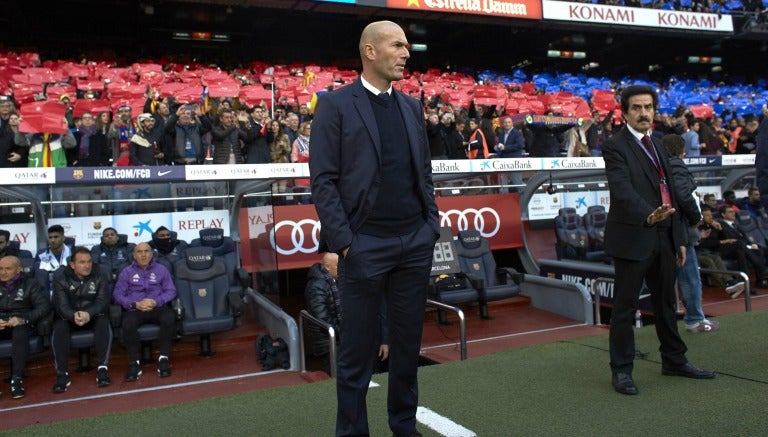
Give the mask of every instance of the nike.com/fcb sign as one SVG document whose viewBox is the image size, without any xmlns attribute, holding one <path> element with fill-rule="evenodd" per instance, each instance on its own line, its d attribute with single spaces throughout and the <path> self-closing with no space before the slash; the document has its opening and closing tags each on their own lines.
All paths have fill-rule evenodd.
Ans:
<svg viewBox="0 0 768 437">
<path fill-rule="evenodd" d="M 557 20 L 584 23 L 591 23 L 658 28 L 673 30 L 694 30 L 704 32 L 733 32 L 733 23 L 730 15 L 725 14 L 720 16 L 710 13 L 700 13 L 642 8 L 636 8 L 595 4 L 543 0 L 543 17 L 547 20 Z"/>
<path fill-rule="evenodd" d="M 387 7 L 414 10 L 421 10 L 427 12 L 441 12 L 471 14 L 499 17 L 529 19 L 542 19 L 541 4 L 539 0 L 386 0 Z"/>
</svg>

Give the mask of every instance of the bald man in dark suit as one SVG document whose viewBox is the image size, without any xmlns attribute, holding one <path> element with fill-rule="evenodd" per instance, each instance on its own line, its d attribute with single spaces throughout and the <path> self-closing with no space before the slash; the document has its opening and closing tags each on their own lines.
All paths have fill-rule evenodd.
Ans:
<svg viewBox="0 0 768 437">
<path fill-rule="evenodd" d="M 390 428 L 396 436 L 417 436 L 415 415 L 418 403 L 417 373 L 427 289 L 434 245 L 439 235 L 438 217 L 431 174 L 431 162 L 423 109 L 418 101 L 394 89 L 390 83 L 402 79 L 406 61 L 409 57 L 408 42 L 402 29 L 395 23 L 383 21 L 369 24 L 362 32 L 359 48 L 363 67 L 361 78 L 347 86 L 322 96 L 318 102 L 311 135 L 312 152 L 309 164 L 313 199 L 322 227 L 322 251 L 339 252 L 338 285 L 341 296 L 341 341 L 338 360 L 337 383 L 338 406 L 336 436 L 369 435 L 366 405 L 366 395 L 379 347 L 378 311 L 384 296 L 386 303 L 390 346 L 387 408 Z"/>
</svg>

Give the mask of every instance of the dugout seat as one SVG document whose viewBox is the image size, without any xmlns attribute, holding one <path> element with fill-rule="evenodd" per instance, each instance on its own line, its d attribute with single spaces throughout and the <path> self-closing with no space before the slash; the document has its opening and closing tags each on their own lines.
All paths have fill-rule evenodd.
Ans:
<svg viewBox="0 0 768 437">
<path fill-rule="evenodd" d="M 759 228 L 757 220 L 750 215 L 748 210 L 739 210 L 736 214 L 735 220 L 733 225 L 735 229 L 742 233 L 751 244 L 756 244 L 761 247 L 766 247 L 766 237 L 760 228 Z"/>
<path fill-rule="evenodd" d="M 582 223 L 581 217 L 577 213 L 575 208 L 569 207 L 559 208 L 558 214 L 555 218 L 556 252 L 558 260 L 563 259 L 571 259 L 582 260 L 586 259 L 586 255 L 588 243 L 588 234 Z"/>
<path fill-rule="evenodd" d="M 224 236 L 224 230 L 220 228 L 208 228 L 199 231 L 200 237 L 191 241 L 189 247 L 209 247 L 213 250 L 213 257 L 222 259 L 225 263 L 230 289 L 231 292 L 240 291 L 249 286 L 249 278 L 247 273 L 243 269 L 239 268 L 238 257 L 235 244 L 231 237 Z"/>
<path fill-rule="evenodd" d="M 609 257 L 605 254 L 604 247 L 604 237 L 607 220 L 607 214 L 603 205 L 592 205 L 587 208 L 587 211 L 582 218 L 584 227 L 587 233 L 588 243 L 584 256 L 587 261 L 606 261 Z"/>
<path fill-rule="evenodd" d="M 11 240 L 8 244 L 9 248 L 18 252 L 18 257 L 20 261 L 23 273 L 28 274 L 34 270 L 34 266 L 35 258 L 31 251 L 27 250 L 21 249 L 20 242 L 15 240 Z"/>
<path fill-rule="evenodd" d="M 463 272 L 458 261 L 456 243 L 453 238 L 451 227 L 442 227 L 440 240 L 436 244 L 436 249 L 440 246 L 443 258 L 452 258 L 448 260 L 442 258 L 439 273 L 431 275 L 428 286 L 428 298 L 449 305 L 454 305 L 480 302 L 480 288 L 482 284 L 482 279 L 473 277 Z M 445 311 L 438 308 L 438 323 L 444 325 L 449 324 Z M 435 259 L 433 259 L 433 273 L 435 266 Z"/>
<path fill-rule="evenodd" d="M 516 296 L 521 292 L 520 284 L 523 279 L 523 274 L 510 267 L 498 267 L 491 251 L 489 242 L 476 230 L 465 230 L 458 233 L 457 255 L 462 271 L 471 277 L 481 279 L 476 283 L 479 287 L 479 300 L 481 317 L 490 318 L 487 305 L 488 301 L 494 301 Z"/>
<path fill-rule="evenodd" d="M 174 280 L 183 311 L 179 332 L 183 335 L 200 335 L 200 356 L 209 356 L 214 354 L 210 346 L 210 334 L 233 329 L 237 324 L 237 319 L 243 312 L 242 288 L 235 292 L 230 292 L 227 268 L 224 260 L 214 256 L 212 247 L 200 246 L 187 248 L 182 258 L 176 261 L 174 268 Z"/>
</svg>

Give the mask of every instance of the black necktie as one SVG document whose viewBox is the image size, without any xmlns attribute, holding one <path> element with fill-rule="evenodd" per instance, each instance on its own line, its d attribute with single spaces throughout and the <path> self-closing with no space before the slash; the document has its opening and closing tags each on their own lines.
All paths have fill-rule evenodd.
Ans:
<svg viewBox="0 0 768 437">
<path fill-rule="evenodd" d="M 660 163 L 658 162 L 656 152 L 654 147 L 652 141 L 648 135 L 644 135 L 641 139 L 641 142 L 650 156 L 653 163 L 657 170 L 661 171 Z"/>
<path fill-rule="evenodd" d="M 381 100 L 381 101 L 385 103 L 389 103 L 390 99 L 390 97 L 389 93 L 385 92 L 381 92 L 383 93 L 378 94 L 378 96 Z"/>
</svg>

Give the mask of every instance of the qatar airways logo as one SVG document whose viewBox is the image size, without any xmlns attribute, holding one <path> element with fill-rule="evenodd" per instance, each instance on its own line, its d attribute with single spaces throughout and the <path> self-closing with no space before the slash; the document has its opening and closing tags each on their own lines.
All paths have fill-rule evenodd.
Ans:
<svg viewBox="0 0 768 437">
<path fill-rule="evenodd" d="M 528 13 L 526 4 L 500 0 L 423 0 L 425 8 L 436 9 L 448 11 L 470 13 L 481 13 L 493 15 L 522 16 L 527 16 Z M 408 1 L 408 6 L 416 5 L 418 8 L 418 1 Z"/>
</svg>

